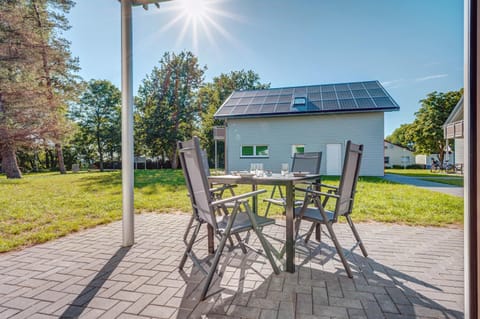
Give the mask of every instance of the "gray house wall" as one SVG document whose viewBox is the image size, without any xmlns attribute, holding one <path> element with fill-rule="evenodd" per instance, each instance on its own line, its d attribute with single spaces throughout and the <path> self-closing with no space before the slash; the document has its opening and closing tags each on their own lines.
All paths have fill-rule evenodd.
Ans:
<svg viewBox="0 0 480 319">
<path fill-rule="evenodd" d="M 372 112 L 367 113 L 316 115 L 276 117 L 264 118 L 247 118 L 235 119 L 231 118 L 226 121 L 227 128 L 226 133 L 226 170 L 248 170 L 251 163 L 264 163 L 264 169 L 279 172 L 282 163 L 292 163 L 291 150 L 292 144 L 305 144 L 305 152 L 318 151 L 322 152 L 321 174 L 326 174 L 326 144 L 341 144 L 341 161 L 343 161 L 346 141 L 350 139 L 355 143 L 365 144 L 360 174 L 366 176 L 384 176 L 384 112 Z M 241 158 L 241 145 L 263 145 L 269 145 L 269 158 Z"/>
</svg>

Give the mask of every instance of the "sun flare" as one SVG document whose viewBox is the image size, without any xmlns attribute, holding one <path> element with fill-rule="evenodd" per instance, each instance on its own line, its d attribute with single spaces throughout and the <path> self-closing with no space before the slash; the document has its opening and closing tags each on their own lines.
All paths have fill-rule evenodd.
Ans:
<svg viewBox="0 0 480 319">
<path fill-rule="evenodd" d="M 167 8 L 176 13 L 175 18 L 165 25 L 160 31 L 163 32 L 175 28 L 179 28 L 180 30 L 177 38 L 176 45 L 180 47 L 183 42 L 187 39 L 191 39 L 193 50 L 198 51 L 200 41 L 206 41 L 217 48 L 217 40 L 222 39 L 236 44 L 234 39 L 222 24 L 227 19 L 241 21 L 242 19 L 238 16 L 222 9 L 222 4 L 231 0 L 178 0 L 172 1 L 172 5 Z"/>
<path fill-rule="evenodd" d="M 204 0 L 179 0 L 179 4 L 181 7 L 181 9 L 188 18 L 193 19 L 204 19 L 204 15 L 208 15 L 208 2 Z"/>
</svg>

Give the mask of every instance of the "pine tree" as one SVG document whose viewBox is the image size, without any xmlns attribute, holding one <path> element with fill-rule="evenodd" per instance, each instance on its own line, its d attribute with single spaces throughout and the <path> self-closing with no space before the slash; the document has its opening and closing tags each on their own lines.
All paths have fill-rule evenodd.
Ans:
<svg viewBox="0 0 480 319">
<path fill-rule="evenodd" d="M 21 174 L 16 159 L 16 152 L 22 148 L 29 148 L 34 144 L 52 142 L 57 143 L 57 152 L 61 155 L 61 148 L 59 143 L 67 130 L 66 112 L 68 101 L 74 98 L 76 77 L 72 73 L 78 69 L 78 62 L 72 58 L 68 49 L 69 43 L 58 36 L 59 31 L 68 29 L 68 24 L 64 14 L 72 8 L 74 2 L 69 0 L 3 0 L 0 9 L 0 155 L 2 159 L 2 167 L 8 178 L 20 178 Z"/>
</svg>

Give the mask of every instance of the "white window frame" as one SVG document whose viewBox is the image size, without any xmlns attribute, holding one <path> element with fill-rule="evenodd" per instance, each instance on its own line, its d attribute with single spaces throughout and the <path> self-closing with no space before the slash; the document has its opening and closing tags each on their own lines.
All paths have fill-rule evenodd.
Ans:
<svg viewBox="0 0 480 319">
<path fill-rule="evenodd" d="M 305 153 L 305 144 L 292 144 L 291 147 L 291 156 L 293 159 L 295 152 L 296 154 L 296 148 L 299 147 L 303 147 Z"/>
<path fill-rule="evenodd" d="M 267 144 L 242 144 L 240 147 L 240 157 L 243 158 L 268 158 L 269 156 L 269 145 Z M 257 151 L 257 147 L 266 147 L 267 149 L 267 155 L 256 155 Z M 244 155 L 243 152 L 243 148 L 246 147 L 253 147 L 253 154 L 255 155 Z"/>
</svg>

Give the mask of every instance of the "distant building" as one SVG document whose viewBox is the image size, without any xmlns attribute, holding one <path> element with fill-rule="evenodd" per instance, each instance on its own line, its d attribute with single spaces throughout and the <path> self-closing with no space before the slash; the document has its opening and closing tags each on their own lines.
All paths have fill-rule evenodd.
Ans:
<svg viewBox="0 0 480 319">
<path fill-rule="evenodd" d="M 391 143 L 385 140 L 384 143 L 384 163 L 386 168 L 391 168 L 395 166 L 400 166 L 405 167 L 411 165 L 416 164 L 415 157 L 414 153 L 408 149 L 402 146 Z"/>
<path fill-rule="evenodd" d="M 225 167 L 227 171 L 249 169 L 251 163 L 263 163 L 265 169 L 280 172 L 281 163 L 291 163 L 293 153 L 301 152 L 319 151 L 323 152 L 320 173 L 324 175 L 341 175 L 346 141 L 351 140 L 355 143 L 365 144 L 360 175 L 383 176 L 384 172 L 384 112 L 399 110 L 399 106 L 390 96 L 378 81 L 361 82 L 280 88 L 264 90 L 236 91 L 229 96 L 215 114 L 215 118 L 225 120 Z"/>
<path fill-rule="evenodd" d="M 447 158 L 450 163 L 459 164 L 465 164 L 464 155 L 464 116 L 463 112 L 464 108 L 464 100 L 463 95 L 445 122 L 444 126 L 444 138 L 447 140 L 454 139 L 454 146 L 455 152 L 453 158 Z"/>
</svg>

